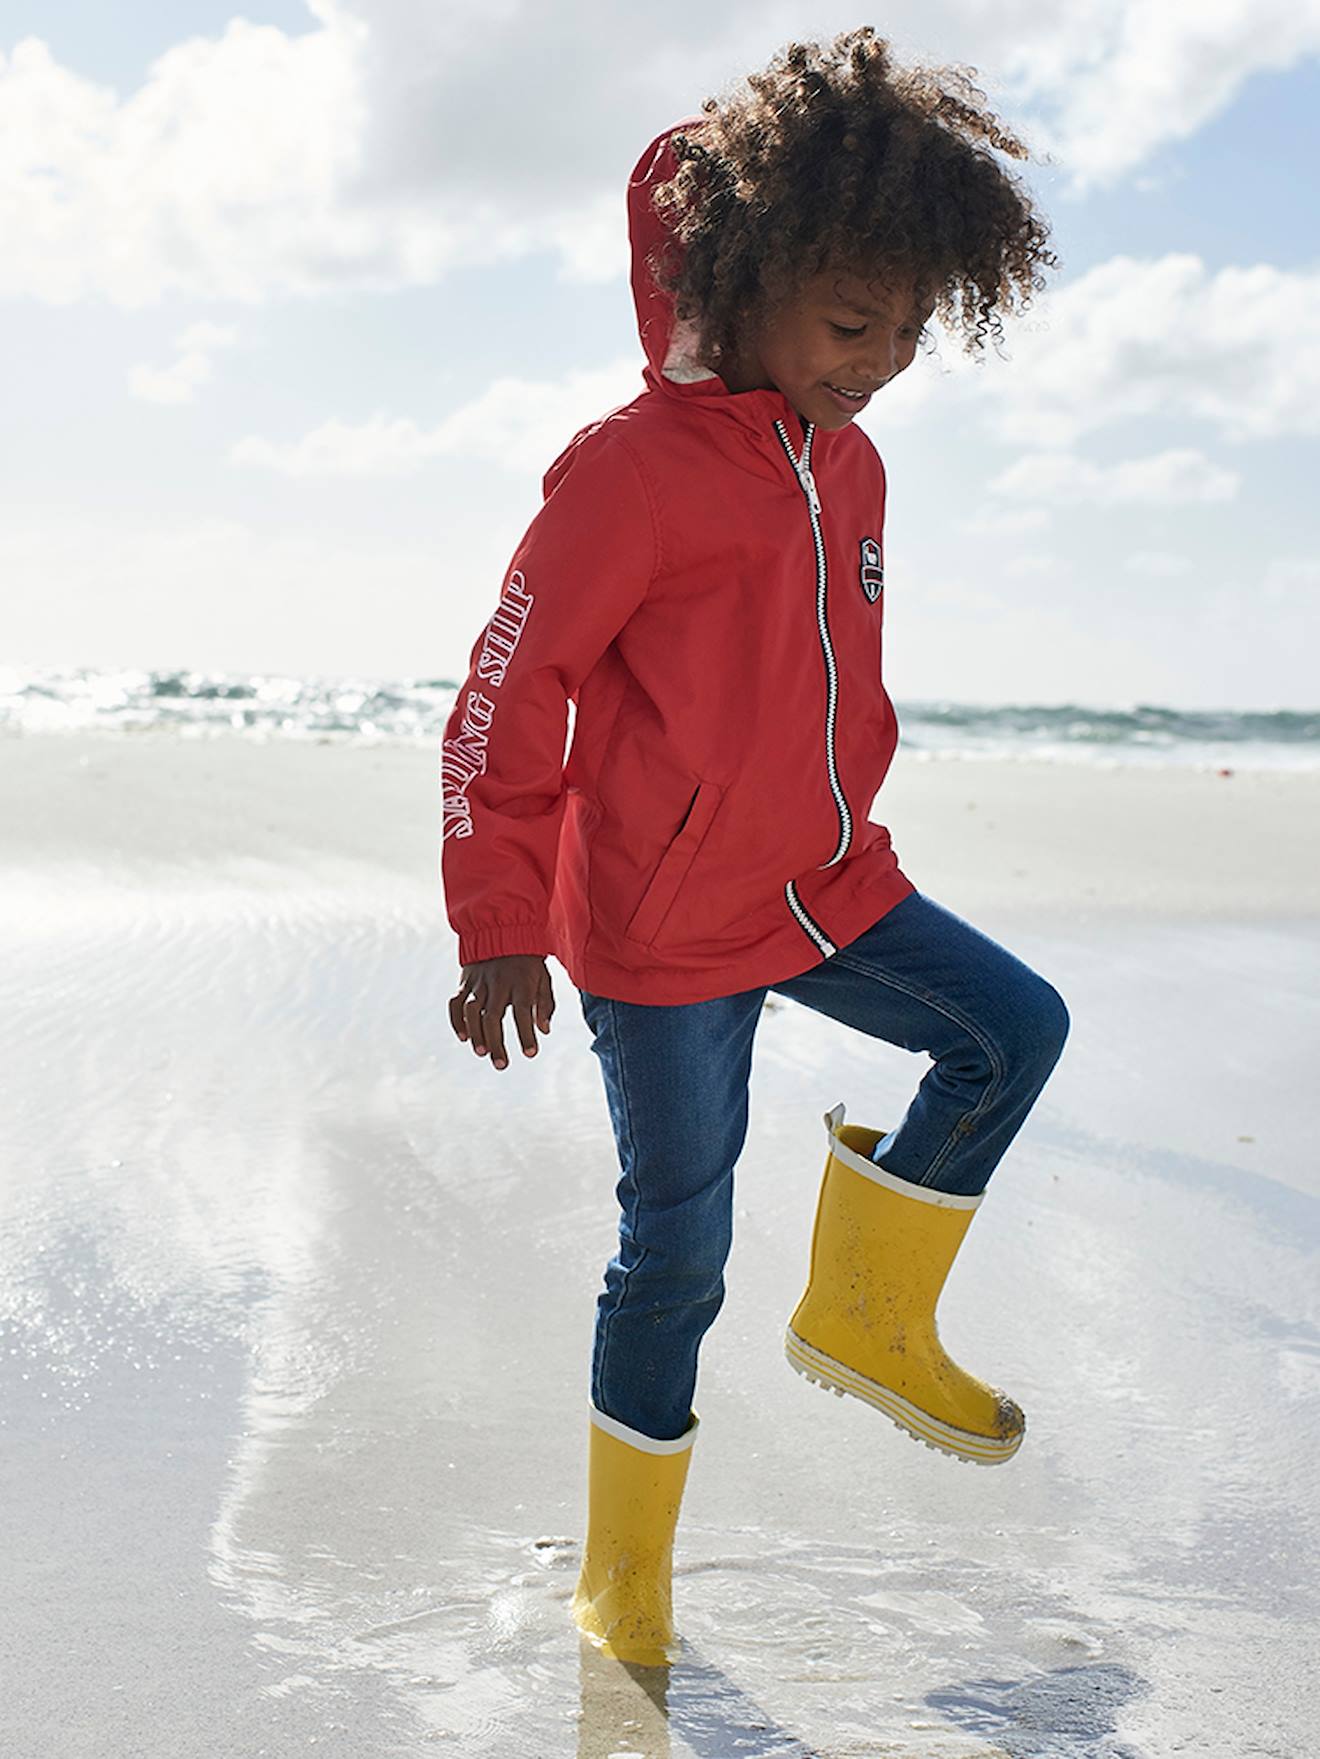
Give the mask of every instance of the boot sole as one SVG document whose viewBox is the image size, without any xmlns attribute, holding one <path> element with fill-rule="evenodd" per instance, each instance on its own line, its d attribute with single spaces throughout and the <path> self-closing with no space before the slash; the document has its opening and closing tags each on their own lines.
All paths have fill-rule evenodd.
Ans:
<svg viewBox="0 0 1320 1759">
<path fill-rule="evenodd" d="M 790 1366 L 808 1380 L 840 1397 L 846 1394 L 861 1399 L 891 1419 L 895 1425 L 930 1448 L 957 1459 L 983 1465 L 1000 1464 L 1013 1456 L 1021 1445 L 1024 1430 L 1006 1440 L 964 1431 L 933 1417 L 897 1393 L 809 1345 L 789 1327 L 785 1335 L 785 1353 Z"/>
</svg>

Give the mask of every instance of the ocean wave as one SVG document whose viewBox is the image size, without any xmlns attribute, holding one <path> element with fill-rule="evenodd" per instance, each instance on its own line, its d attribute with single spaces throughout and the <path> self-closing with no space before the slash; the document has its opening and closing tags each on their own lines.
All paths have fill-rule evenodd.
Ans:
<svg viewBox="0 0 1320 1759">
<path fill-rule="evenodd" d="M 217 734 L 432 744 L 438 742 L 460 681 L 445 678 L 390 680 L 353 675 L 295 677 L 184 671 L 0 668 L 0 732 L 16 735 L 50 732 L 173 730 L 194 738 Z M 1195 709 L 1146 704 L 1119 707 L 900 701 L 896 706 L 903 750 L 923 759 L 959 758 L 1240 769 L 1320 770 L 1320 711 Z"/>
</svg>

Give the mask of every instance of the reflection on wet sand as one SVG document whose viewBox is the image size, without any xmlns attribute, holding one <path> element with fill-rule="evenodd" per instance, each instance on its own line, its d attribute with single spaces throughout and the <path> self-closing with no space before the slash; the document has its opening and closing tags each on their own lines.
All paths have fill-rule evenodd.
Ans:
<svg viewBox="0 0 1320 1759">
<path fill-rule="evenodd" d="M 669 1667 L 639 1667 L 607 1657 L 584 1635 L 579 1632 L 580 1710 L 577 1759 L 617 1759 L 625 1753 L 637 1759 L 671 1759 L 668 1714 Z"/>
<path fill-rule="evenodd" d="M 696 1759 L 717 1759 L 736 1754 L 739 1759 L 822 1759 L 821 1755 L 780 1725 L 723 1671 L 695 1655 L 688 1645 L 682 1658 L 668 1667 L 642 1667 L 607 1658 L 584 1636 L 580 1644 L 581 1719 L 576 1759 L 671 1759 L 670 1730 Z"/>
</svg>

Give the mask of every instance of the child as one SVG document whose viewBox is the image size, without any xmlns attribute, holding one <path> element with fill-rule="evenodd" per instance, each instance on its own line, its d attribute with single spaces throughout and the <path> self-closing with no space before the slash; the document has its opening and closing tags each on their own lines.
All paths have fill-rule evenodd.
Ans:
<svg viewBox="0 0 1320 1759">
<path fill-rule="evenodd" d="M 869 810 L 895 749 L 898 728 L 881 677 L 885 471 L 854 415 L 910 362 L 934 310 L 976 350 L 1055 264 L 1027 195 L 988 150 L 1026 157 L 962 72 L 902 70 L 867 25 L 822 44 L 790 44 L 738 94 L 667 130 L 642 155 L 628 187 L 633 289 L 646 361 L 643 393 L 578 432 L 544 477 L 545 501 L 520 543 L 444 732 L 442 870 L 463 973 L 449 1012 L 456 1036 L 505 1069 L 504 1013 L 530 1057 L 554 1010 L 545 954 L 554 952 L 576 986 L 603 1076 L 621 1166 L 619 1245 L 598 1298 L 591 1380 L 588 1532 L 573 1611 L 580 1630 L 621 1660 L 660 1665 L 672 1657 L 671 1547 L 698 1420 L 691 1408 L 699 1345 L 723 1301 L 734 1167 L 745 1140 L 752 1039 L 768 989 L 934 1060 L 897 1128 L 884 1133 L 826 1112 L 828 1149 L 805 1292 L 785 1335 L 789 1362 L 821 1385 L 862 1398 L 931 1446 L 983 1464 L 1007 1460 L 1023 1439 L 1021 1410 L 944 1354 L 935 1327 L 936 1299 L 987 1182 L 1060 1056 L 1069 1020 L 1057 991 L 1007 951 L 916 890 Z M 568 701 L 577 704 L 572 749 L 564 755 Z"/>
</svg>

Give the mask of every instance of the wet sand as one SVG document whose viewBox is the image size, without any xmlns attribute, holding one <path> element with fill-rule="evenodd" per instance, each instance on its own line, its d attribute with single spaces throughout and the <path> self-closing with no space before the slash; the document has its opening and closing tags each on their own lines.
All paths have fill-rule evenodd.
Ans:
<svg viewBox="0 0 1320 1759">
<path fill-rule="evenodd" d="M 0 1554 L 6 1565 L 0 1744 L 17 1759 L 242 1754 L 563 1756 L 1100 1759 L 1302 1754 L 1316 1725 L 1320 1187 L 1310 1101 L 1320 1034 L 1320 778 L 900 759 L 876 806 L 917 885 L 1020 952 L 1063 989 L 1075 1022 L 1065 1059 L 992 1185 L 941 1307 L 949 1347 L 1025 1405 L 1030 1433 L 1015 1461 L 989 1471 L 930 1454 L 855 1401 L 827 1398 L 783 1362 L 782 1325 L 801 1290 L 829 1104 L 876 1123 L 900 1111 L 925 1064 L 776 998 L 760 1024 L 725 1308 L 703 1347 L 699 1436 L 676 1552 L 675 1607 L 688 1647 L 664 1689 L 584 1651 L 567 1617 L 584 1514 L 587 1367 L 596 1288 L 613 1243 L 615 1165 L 603 1095 L 571 984 L 552 966 L 559 1012 L 539 1058 L 496 1072 L 451 1038 L 444 1006 L 457 970 L 436 876 L 437 761 L 428 749 L 145 734 L 0 740 L 0 1013 L 6 1102 L 0 1198 Z"/>
</svg>

